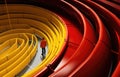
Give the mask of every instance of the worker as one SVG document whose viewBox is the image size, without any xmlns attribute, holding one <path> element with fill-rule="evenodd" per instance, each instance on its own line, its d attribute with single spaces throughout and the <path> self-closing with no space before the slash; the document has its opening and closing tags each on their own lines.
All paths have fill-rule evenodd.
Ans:
<svg viewBox="0 0 120 77">
<path fill-rule="evenodd" d="M 43 37 L 40 43 L 40 47 L 42 48 L 42 54 L 40 54 L 44 57 L 45 57 L 46 49 L 45 50 L 46 45 L 46 41 Z"/>
</svg>

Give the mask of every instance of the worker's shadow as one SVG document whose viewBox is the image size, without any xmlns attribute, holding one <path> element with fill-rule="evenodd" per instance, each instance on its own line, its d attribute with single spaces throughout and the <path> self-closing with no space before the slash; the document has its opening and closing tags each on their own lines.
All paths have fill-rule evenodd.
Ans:
<svg viewBox="0 0 120 77">
<path fill-rule="evenodd" d="M 42 55 L 41 59 L 44 60 L 45 59 L 45 55 Z"/>
</svg>

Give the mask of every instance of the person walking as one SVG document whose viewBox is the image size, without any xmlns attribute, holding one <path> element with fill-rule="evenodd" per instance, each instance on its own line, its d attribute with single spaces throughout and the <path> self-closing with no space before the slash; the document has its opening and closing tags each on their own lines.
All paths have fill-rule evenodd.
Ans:
<svg viewBox="0 0 120 77">
<path fill-rule="evenodd" d="M 43 37 L 40 43 L 40 47 L 42 48 L 42 54 L 40 54 L 44 57 L 45 57 L 46 49 L 45 50 L 46 45 L 46 41 Z"/>
</svg>

